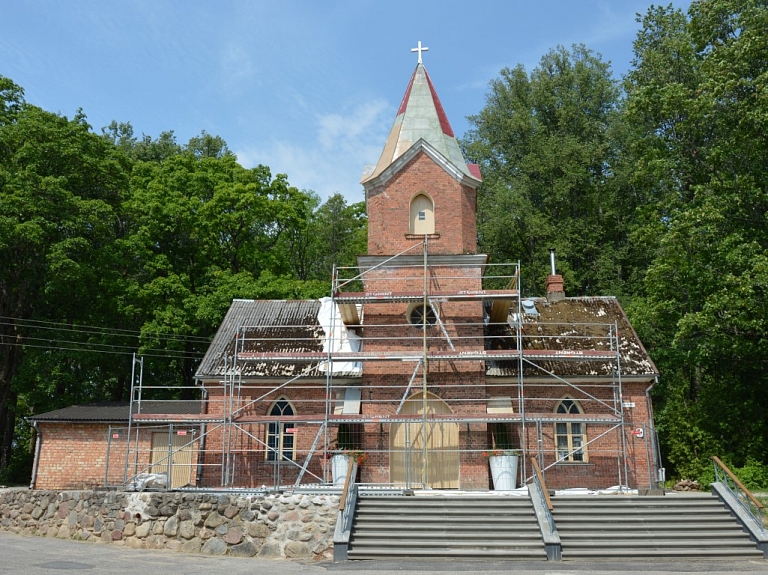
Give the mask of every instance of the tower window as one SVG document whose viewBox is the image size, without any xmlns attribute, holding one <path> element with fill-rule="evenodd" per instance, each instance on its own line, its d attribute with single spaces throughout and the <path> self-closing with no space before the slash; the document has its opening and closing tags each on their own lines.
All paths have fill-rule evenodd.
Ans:
<svg viewBox="0 0 768 575">
<path fill-rule="evenodd" d="M 421 326 L 425 323 L 429 326 L 435 325 L 437 322 L 437 316 L 435 311 L 431 305 L 424 306 L 423 304 L 417 304 L 409 307 L 407 313 L 407 318 L 409 323 L 415 326 Z"/>
<path fill-rule="evenodd" d="M 410 233 L 418 235 L 435 234 L 434 212 L 434 208 L 432 200 L 426 194 L 419 194 L 412 199 L 410 207 Z"/>
</svg>

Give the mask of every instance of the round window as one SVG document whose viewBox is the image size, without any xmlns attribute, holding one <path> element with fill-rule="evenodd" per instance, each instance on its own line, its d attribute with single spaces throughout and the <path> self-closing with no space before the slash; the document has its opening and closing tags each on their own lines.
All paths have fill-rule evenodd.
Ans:
<svg viewBox="0 0 768 575">
<path fill-rule="evenodd" d="M 425 323 L 429 326 L 434 325 L 437 321 L 437 317 L 434 309 L 430 306 L 424 306 L 424 304 L 418 304 L 409 309 L 408 314 L 408 320 L 412 325 L 421 326 Z"/>
</svg>

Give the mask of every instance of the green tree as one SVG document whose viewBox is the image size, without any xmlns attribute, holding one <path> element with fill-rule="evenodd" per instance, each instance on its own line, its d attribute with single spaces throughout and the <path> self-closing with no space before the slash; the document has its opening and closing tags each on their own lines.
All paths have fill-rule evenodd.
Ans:
<svg viewBox="0 0 768 575">
<path fill-rule="evenodd" d="M 762 336 L 768 323 L 765 295 L 768 284 L 768 191 L 768 151 L 764 134 L 768 117 L 765 96 L 768 79 L 768 5 L 752 0 L 702 0 L 691 4 L 688 18 L 673 8 L 652 8 L 641 21 L 643 27 L 635 44 L 636 62 L 627 79 L 627 120 L 634 131 L 625 158 L 627 164 L 636 166 L 634 180 L 646 197 L 643 223 L 636 226 L 634 236 L 650 257 L 644 285 L 645 294 L 631 309 L 642 337 L 647 341 L 664 377 L 659 388 L 659 425 L 670 461 L 679 473 L 699 473 L 710 455 L 718 454 L 740 467 L 750 461 L 767 462 L 768 422 L 765 390 L 768 349 Z"/>
<path fill-rule="evenodd" d="M 367 251 L 367 222 L 364 202 L 349 205 L 341 194 L 334 194 L 322 206 L 318 196 L 309 191 L 306 200 L 300 208 L 304 216 L 301 224 L 288 230 L 284 237 L 283 248 L 286 252 L 286 260 L 290 261 L 292 270 L 296 277 L 303 280 L 316 280 L 329 286 L 334 264 L 338 266 L 357 266 L 356 256 Z"/>
<path fill-rule="evenodd" d="M 546 54 L 529 76 L 522 66 L 503 69 L 498 79 L 492 81 L 483 111 L 469 118 L 472 127 L 462 143 L 468 158 L 480 164 L 484 179 L 478 202 L 478 230 L 480 247 L 498 261 L 522 260 L 524 287 L 528 293 L 541 293 L 548 271 L 548 247 L 558 249 L 558 271 L 564 275 L 567 291 L 572 294 L 591 294 L 620 287 L 618 252 L 625 241 L 624 229 L 618 229 L 617 208 L 610 186 L 610 143 L 608 131 L 618 98 L 618 88 L 610 73 L 609 65 L 583 46 L 575 46 L 569 51 L 561 47 Z"/>
<path fill-rule="evenodd" d="M 116 238 L 121 232 L 120 205 L 127 189 L 128 159 L 114 147 L 92 133 L 83 115 L 78 112 L 72 120 L 46 112 L 25 102 L 21 88 L 4 78 L 0 79 L 0 220 L 0 341 L 0 472 L 10 463 L 20 393 L 27 391 L 16 379 L 25 357 L 30 321 L 56 319 L 66 322 L 78 322 L 92 317 L 92 302 L 104 287 L 106 265 Z"/>
<path fill-rule="evenodd" d="M 282 289 L 295 293 L 303 290 L 282 276 L 290 271 L 276 247 L 286 229 L 303 225 L 301 207 L 306 201 L 305 195 L 289 185 L 284 175 L 273 176 L 264 165 L 248 170 L 239 165 L 222 140 L 204 133 L 198 138 L 193 138 L 181 152 L 160 161 L 137 162 L 131 176 L 131 197 L 128 203 L 130 229 L 124 243 L 124 250 L 132 264 L 123 308 L 126 314 L 141 318 L 142 342 L 145 347 L 165 349 L 176 354 L 175 358 L 154 362 L 157 374 L 163 373 L 167 384 L 184 386 L 186 397 L 191 392 L 195 368 L 232 299 L 236 297 L 258 297 L 264 291 L 275 293 Z M 159 339 L 156 334 L 176 334 L 177 340 Z"/>
</svg>

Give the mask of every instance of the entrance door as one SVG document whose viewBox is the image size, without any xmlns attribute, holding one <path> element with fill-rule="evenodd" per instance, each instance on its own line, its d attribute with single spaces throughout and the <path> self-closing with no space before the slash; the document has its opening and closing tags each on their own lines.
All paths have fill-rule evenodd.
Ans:
<svg viewBox="0 0 768 575">
<path fill-rule="evenodd" d="M 169 465 L 169 455 L 171 455 L 171 473 L 170 488 L 183 487 L 192 484 L 193 470 L 191 465 L 193 452 L 192 445 L 186 446 L 193 439 L 190 434 L 180 435 L 174 432 L 172 439 L 171 452 L 169 452 L 169 434 L 165 432 L 154 432 L 152 436 L 151 473 L 167 473 Z"/>
<path fill-rule="evenodd" d="M 458 424 L 454 422 L 427 422 L 426 429 L 422 421 L 410 423 L 393 423 L 390 432 L 391 451 L 390 460 L 390 481 L 395 484 L 418 487 L 423 483 L 425 435 L 426 439 L 426 487 L 442 489 L 459 487 L 459 431 Z M 407 399 L 401 411 L 402 415 L 424 415 L 423 393 L 419 392 Z M 436 414 L 447 415 L 454 413 L 442 399 L 430 393 L 427 393 L 427 416 Z"/>
</svg>

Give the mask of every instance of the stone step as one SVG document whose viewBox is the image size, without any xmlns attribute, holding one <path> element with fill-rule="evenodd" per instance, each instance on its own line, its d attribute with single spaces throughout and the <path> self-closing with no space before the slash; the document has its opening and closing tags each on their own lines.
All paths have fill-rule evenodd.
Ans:
<svg viewBox="0 0 768 575">
<path fill-rule="evenodd" d="M 360 497 L 350 540 L 349 559 L 369 559 L 385 557 L 418 558 L 483 558 L 540 560 L 547 558 L 533 507 L 528 498 L 452 497 L 386 497 Z"/>
<path fill-rule="evenodd" d="M 465 549 L 446 546 L 422 549 L 418 555 L 414 554 L 412 550 L 407 549 L 373 548 L 360 549 L 350 548 L 349 553 L 349 558 L 355 560 L 405 558 L 433 558 L 438 559 L 449 558 L 486 560 L 491 559 L 526 560 L 532 561 L 537 560 L 546 561 L 546 553 L 543 548 L 537 549 L 512 549 L 508 548 L 500 549 L 487 548 Z"/>
<path fill-rule="evenodd" d="M 459 534 L 462 541 L 474 541 L 478 540 L 482 542 L 495 540 L 502 541 L 521 541 L 534 540 L 538 543 L 541 538 L 539 530 L 533 530 L 509 532 L 501 532 L 491 533 L 487 532 L 465 531 L 439 530 L 431 529 L 414 532 L 410 531 L 393 533 L 392 531 L 379 529 L 356 529 L 353 536 L 355 541 L 360 541 L 366 539 L 387 539 L 393 541 L 406 541 L 436 539 L 443 535 L 442 539 L 455 537 Z"/>
<path fill-rule="evenodd" d="M 709 529 L 700 529 L 681 526 L 676 529 L 668 529 L 602 530 L 595 528 L 574 531 L 564 530 L 559 531 L 560 536 L 563 541 L 610 539 L 617 540 L 632 540 L 640 538 L 675 539 L 723 539 L 732 538 L 736 540 L 744 540 L 745 533 L 740 531 Z"/>
<path fill-rule="evenodd" d="M 394 518 L 378 518 L 360 517 L 355 523 L 355 529 L 369 529 L 373 528 L 384 529 L 407 529 L 411 531 L 442 529 L 447 531 L 458 532 L 469 530 L 475 530 L 483 532 L 512 531 L 518 531 L 539 530 L 538 524 L 533 520 L 526 522 L 513 521 L 503 522 L 493 522 L 477 520 L 469 521 L 458 521 L 454 518 L 444 518 L 443 520 L 402 522 Z"/>
</svg>

